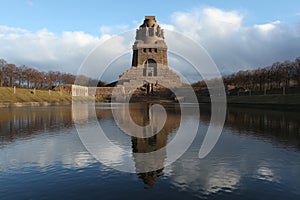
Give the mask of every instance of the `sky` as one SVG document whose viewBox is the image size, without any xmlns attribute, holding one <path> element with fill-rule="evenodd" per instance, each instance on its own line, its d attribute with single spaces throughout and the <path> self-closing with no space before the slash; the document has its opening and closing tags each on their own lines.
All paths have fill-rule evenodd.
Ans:
<svg viewBox="0 0 300 200">
<path fill-rule="evenodd" d="M 204 47 L 215 62 L 222 73 L 227 73 L 267 66 L 277 61 L 293 60 L 300 55 L 300 0 L 277 1 L 255 0 L 201 0 L 178 1 L 174 0 L 128 1 L 117 0 L 101 1 L 93 0 L 79 1 L 64 0 L 60 1 L 34 0 L 12 0 L 8 1 L 0 0 L 1 5 L 0 20 L 0 58 L 5 59 L 8 63 L 23 64 L 43 71 L 56 70 L 75 74 L 83 61 L 95 47 L 114 36 L 124 32 L 136 29 L 142 22 L 145 15 L 155 15 L 158 22 L 163 28 L 179 32 L 189 37 Z"/>
</svg>

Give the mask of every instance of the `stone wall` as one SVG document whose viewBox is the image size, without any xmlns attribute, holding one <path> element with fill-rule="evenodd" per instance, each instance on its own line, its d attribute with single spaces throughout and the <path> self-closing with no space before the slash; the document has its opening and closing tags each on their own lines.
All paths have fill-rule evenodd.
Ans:
<svg viewBox="0 0 300 200">
<path fill-rule="evenodd" d="M 88 96 L 88 87 L 76 85 L 72 85 L 72 96 Z"/>
<path fill-rule="evenodd" d="M 115 87 L 87 87 L 75 85 L 72 85 L 72 96 L 76 97 L 77 96 L 82 96 L 86 97 L 89 96 L 93 96 L 106 99 L 111 99 L 113 92 L 114 94 L 114 100 L 121 101 L 122 101 L 126 100 L 127 96 L 127 95 L 135 93 L 135 92 L 139 90 L 137 89 L 142 86 L 142 80 L 131 80 Z M 177 98 L 184 98 L 185 103 L 186 102 L 196 102 L 194 98 L 193 100 L 193 95 L 191 95 L 192 90 L 188 87 L 187 88 L 177 85 L 177 87 L 169 87 L 178 95 Z M 171 80 L 166 80 L 166 81 L 161 84 L 158 85 L 160 86 L 155 86 L 155 93 L 157 96 L 163 98 L 161 99 L 169 98 L 171 93 L 169 92 L 165 89 L 158 89 L 163 87 L 161 86 L 164 85 L 173 85 L 176 83 L 171 83 L 165 82 Z M 142 96 L 140 97 L 145 97 L 144 95 L 136 93 L 136 94 Z"/>
<path fill-rule="evenodd" d="M 109 98 L 111 97 L 113 89 L 115 88 L 113 87 L 89 87 L 89 96 L 94 96 L 108 99 Z"/>
<path fill-rule="evenodd" d="M 94 96 L 104 98 L 110 98 L 112 94 L 114 87 L 88 87 L 76 85 L 72 85 L 72 96 Z"/>
</svg>

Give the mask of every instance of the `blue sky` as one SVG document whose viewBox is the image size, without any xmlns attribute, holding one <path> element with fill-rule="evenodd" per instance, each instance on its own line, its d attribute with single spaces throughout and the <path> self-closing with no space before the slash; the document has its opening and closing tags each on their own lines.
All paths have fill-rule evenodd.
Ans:
<svg viewBox="0 0 300 200">
<path fill-rule="evenodd" d="M 245 25 L 266 23 L 277 20 L 289 23 L 295 23 L 300 21 L 300 0 L 277 1 L 251 0 L 192 0 L 186 1 L 162 0 L 151 0 L 149 4 L 145 1 L 136 1 L 112 0 L 106 1 L 92 0 L 84 1 L 64 0 L 60 1 L 32 0 L 12 0 L 1 2 L 0 24 L 14 27 L 18 27 L 34 31 L 45 28 L 52 32 L 59 33 L 63 31 L 83 31 L 95 35 L 100 35 L 99 27 L 104 26 L 120 25 L 121 24 L 130 26 L 127 28 L 135 28 L 133 22 L 138 21 L 139 23 L 144 15 L 156 15 L 160 21 L 167 23 L 171 23 L 170 16 L 175 12 L 187 12 L 197 7 L 214 7 L 229 11 L 234 10 L 241 12 L 245 15 Z"/>
<path fill-rule="evenodd" d="M 0 22 L 0 57 L 12 63 L 23 64 L 43 70 L 60 70 L 75 73 L 81 62 L 96 45 L 115 34 L 134 29 L 143 21 L 144 15 L 156 15 L 159 23 L 165 27 L 185 34 L 204 46 L 224 72 L 232 72 L 238 69 L 251 69 L 271 64 L 277 60 L 281 61 L 293 59 L 300 55 L 300 0 L 277 1 L 249 0 L 202 0 L 176 1 L 172 0 L 130 1 L 113 0 L 105 1 L 90 0 L 86 1 L 77 1 L 65 0 L 61 1 L 31 0 L 17 0 L 1 1 Z"/>
</svg>

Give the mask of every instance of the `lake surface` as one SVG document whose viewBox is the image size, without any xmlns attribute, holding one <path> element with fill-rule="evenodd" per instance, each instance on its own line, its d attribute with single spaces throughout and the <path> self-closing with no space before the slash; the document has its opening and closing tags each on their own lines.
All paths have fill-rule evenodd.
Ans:
<svg viewBox="0 0 300 200">
<path fill-rule="evenodd" d="M 193 111 L 196 107 L 189 105 L 190 113 L 187 120 L 180 120 L 181 112 L 177 105 L 166 106 L 168 116 L 164 127 L 157 135 L 146 139 L 133 137 L 124 134 L 115 121 L 109 104 L 97 104 L 95 108 L 98 122 L 111 142 L 133 153 L 141 153 L 154 151 L 163 147 L 174 138 L 179 127 L 192 123 L 199 123 L 199 128 L 195 140 L 185 153 L 175 162 L 168 166 L 163 166 L 168 154 L 153 161 L 159 166 L 157 170 L 149 172 L 139 172 L 141 160 L 137 156 L 132 160 L 138 173 L 121 172 L 113 168 L 124 161 L 122 155 L 114 149 L 107 149 L 103 155 L 107 162 L 103 164 L 99 162 L 88 152 L 78 136 L 70 106 L 13 108 L 9 109 L 0 109 L 0 199 L 118 199 L 290 199 L 300 199 L 300 111 L 287 111 L 262 109 L 228 108 L 225 125 L 222 134 L 213 150 L 203 159 L 198 159 L 198 153 L 209 124 L 210 116 L 210 109 L 206 106 L 200 106 L 200 117 L 193 115 Z M 149 122 L 148 104 L 134 104 L 130 111 L 133 120 L 138 124 L 145 127 Z M 115 105 L 112 109 L 122 109 L 122 106 Z M 83 118 L 89 116 L 82 113 Z M 190 134 L 187 127 L 186 134 Z"/>
</svg>

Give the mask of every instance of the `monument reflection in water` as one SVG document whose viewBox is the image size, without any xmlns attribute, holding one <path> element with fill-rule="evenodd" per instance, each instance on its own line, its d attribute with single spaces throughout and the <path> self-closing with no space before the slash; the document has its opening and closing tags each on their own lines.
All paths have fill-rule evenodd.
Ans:
<svg viewBox="0 0 300 200">
<path fill-rule="evenodd" d="M 130 114 L 133 120 L 137 125 L 145 127 L 150 124 L 150 119 L 154 125 L 148 129 L 144 129 L 144 138 L 131 137 L 132 146 L 132 150 L 134 158 L 136 170 L 139 176 L 143 181 L 146 187 L 153 187 L 154 184 L 157 178 L 162 175 L 164 167 L 164 162 L 166 158 L 166 153 L 164 150 L 163 155 L 156 156 L 152 155 L 145 156 L 145 154 L 139 154 L 142 153 L 148 153 L 153 152 L 166 147 L 168 140 L 168 135 L 176 131 L 180 124 L 180 109 L 177 104 L 169 105 L 165 105 L 164 107 L 167 111 L 167 118 L 163 127 L 160 131 L 158 131 L 160 123 L 163 123 L 159 114 L 154 115 L 154 114 L 150 112 L 150 108 L 151 104 L 147 103 L 142 104 L 129 104 Z M 142 173 L 138 173 L 141 171 L 148 171 L 147 166 L 154 166 L 158 170 Z M 122 123 L 124 125 L 129 124 L 129 119 L 124 116 Z M 129 132 L 132 127 L 133 126 L 127 126 Z M 133 132 L 136 130 L 131 130 Z"/>
<path fill-rule="evenodd" d="M 162 114 L 159 112 L 155 112 L 149 108 L 153 105 L 150 103 L 132 103 L 130 104 L 114 104 L 112 108 L 114 111 L 114 116 L 117 116 L 114 122 L 121 131 L 113 133 L 111 128 L 107 128 L 104 124 L 102 127 L 102 121 L 105 116 L 113 115 L 112 114 L 110 109 L 96 109 L 96 115 L 99 121 L 99 123 L 108 138 L 114 137 L 112 140 L 118 140 L 116 135 L 119 133 L 119 136 L 124 137 L 124 134 L 131 142 L 132 154 L 137 175 L 142 179 L 145 185 L 145 189 L 153 186 L 158 177 L 162 175 L 167 155 L 166 150 L 168 140 L 172 138 L 175 134 L 180 125 L 181 117 L 181 112 L 179 104 L 167 104 L 163 105 L 167 115 L 165 122 L 162 118 Z M 90 109 L 84 109 L 80 108 L 80 116 L 76 115 L 72 115 L 76 117 L 82 117 L 81 121 L 85 118 L 90 118 L 92 110 Z M 144 137 L 138 137 L 130 136 L 130 134 L 139 131 L 141 127 L 148 127 L 142 130 L 141 134 Z M 129 117 L 126 112 L 125 106 L 129 106 Z M 158 151 L 159 150 L 163 150 L 157 154 L 146 154 Z M 133 121 L 137 126 L 132 126 L 132 121 Z M 155 168 L 157 170 L 150 170 Z M 150 124 L 153 126 L 148 126 Z"/>
</svg>

